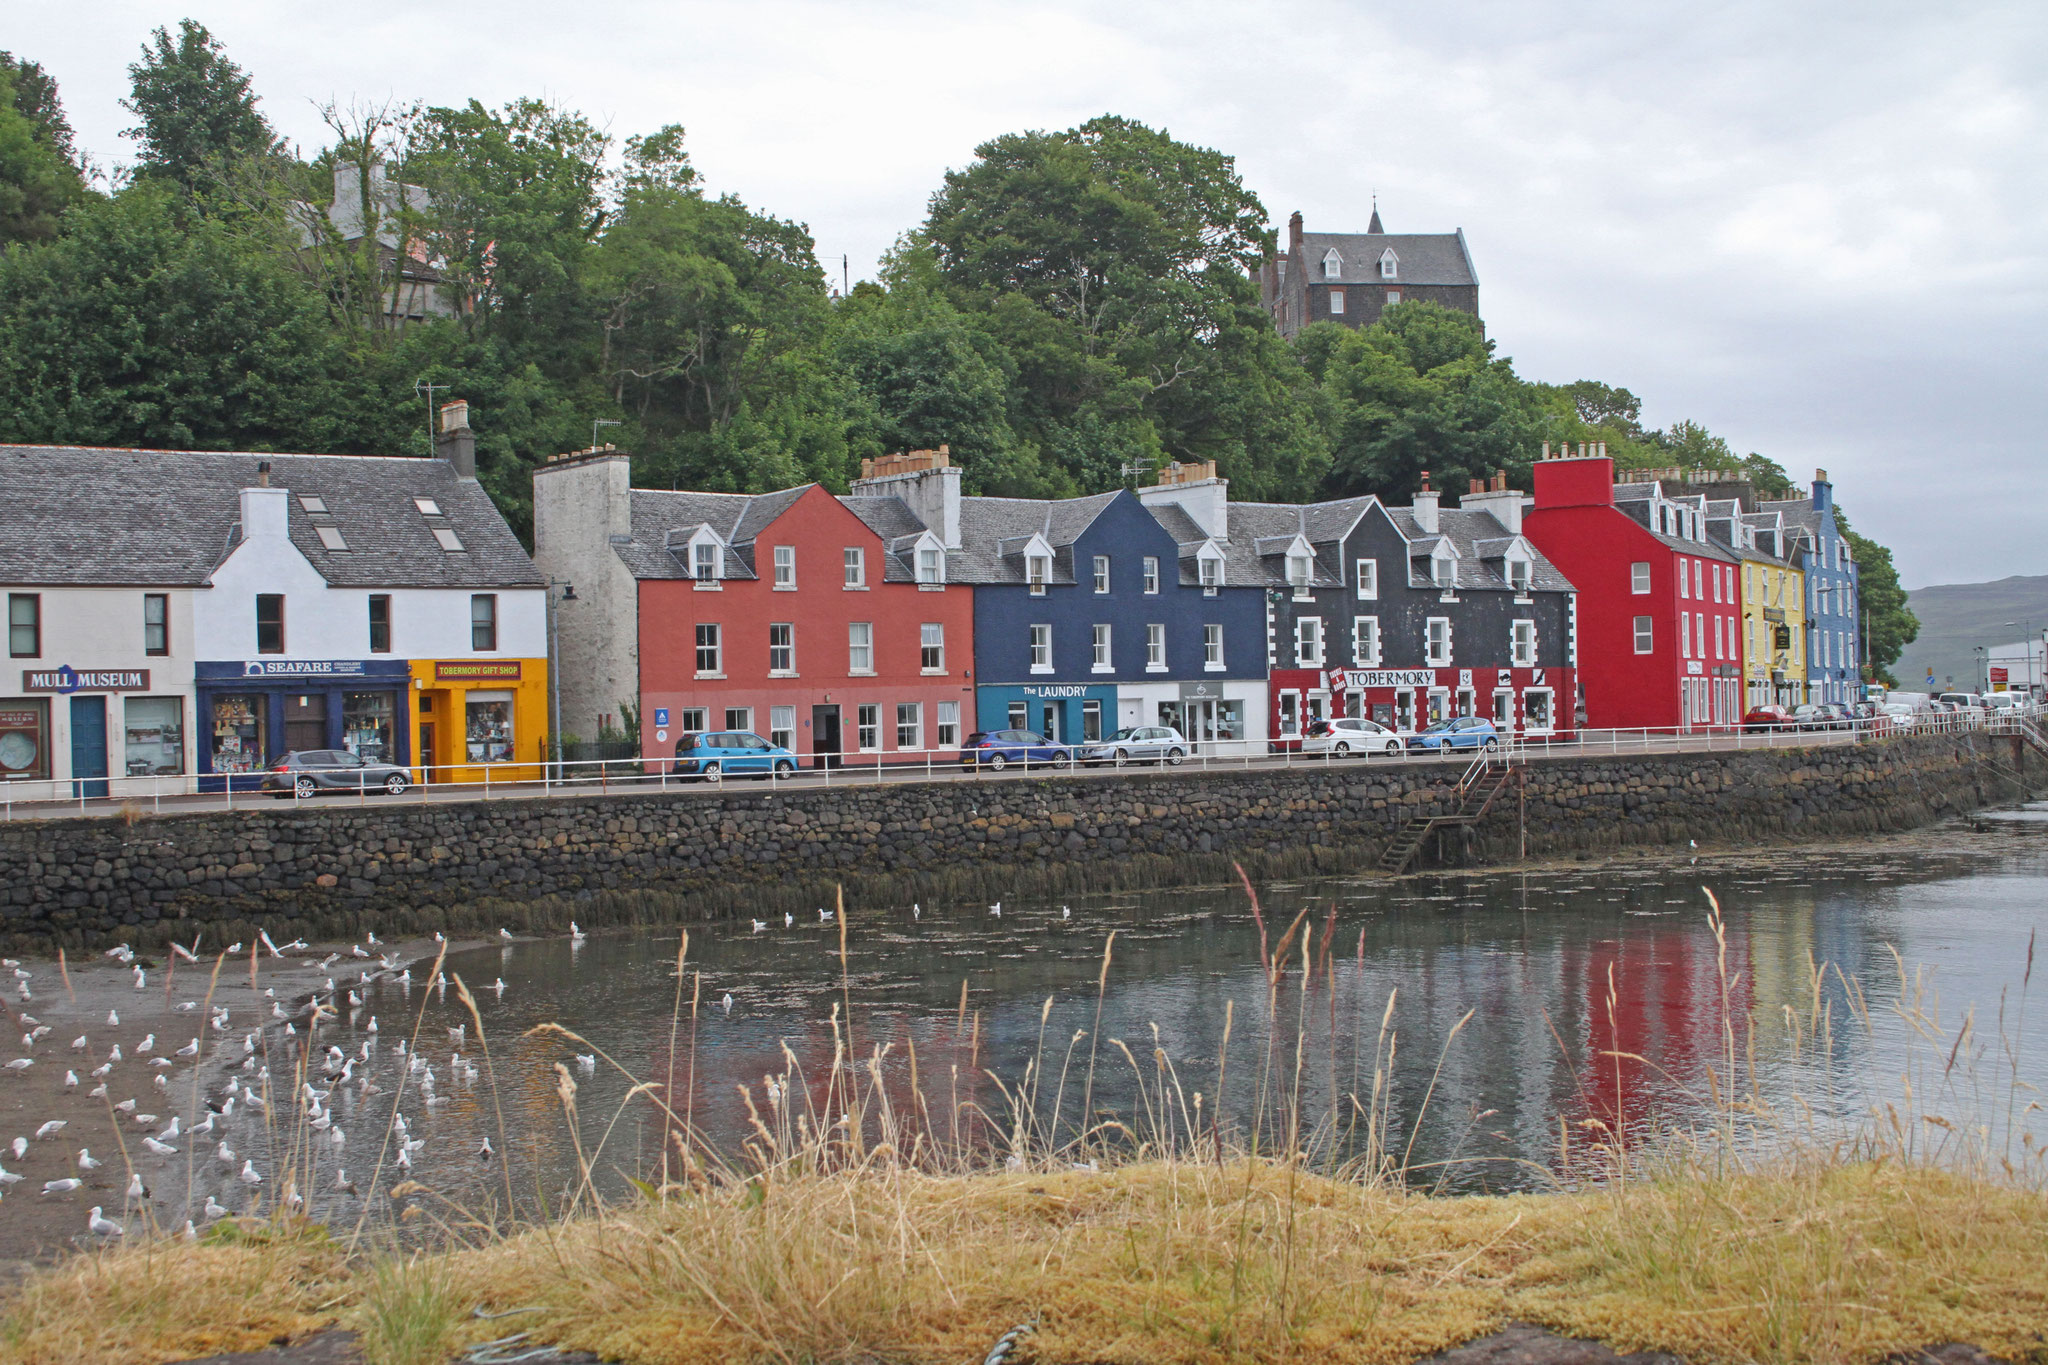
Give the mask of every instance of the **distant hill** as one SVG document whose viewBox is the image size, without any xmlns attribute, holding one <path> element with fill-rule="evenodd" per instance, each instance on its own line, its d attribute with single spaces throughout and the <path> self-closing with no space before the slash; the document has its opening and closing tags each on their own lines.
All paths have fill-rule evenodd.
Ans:
<svg viewBox="0 0 2048 1365">
<path fill-rule="evenodd" d="M 2048 576 L 2015 576 L 1989 583 L 1940 585 L 1908 591 L 1908 604 L 1922 622 L 1918 638 L 1906 647 L 1893 671 L 1904 688 L 1918 690 L 1931 668 L 1942 686 L 1952 677 L 1957 688 L 1973 689 L 1980 681 L 1975 647 L 2013 643 L 2022 638 L 2028 625 L 2038 632 L 2048 627 Z"/>
</svg>

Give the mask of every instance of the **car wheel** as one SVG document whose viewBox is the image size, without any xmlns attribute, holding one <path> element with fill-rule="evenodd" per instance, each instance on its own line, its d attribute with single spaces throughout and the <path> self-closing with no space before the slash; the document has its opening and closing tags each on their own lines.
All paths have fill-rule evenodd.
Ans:
<svg viewBox="0 0 2048 1365">
<path fill-rule="evenodd" d="M 1053 767 L 1060 768 L 1068 766 L 1071 761 L 1071 754 L 1063 750 L 1054 753 L 1050 760 Z"/>
<path fill-rule="evenodd" d="M 313 779 L 309 776 L 301 776 L 294 782 L 294 792 L 298 799 L 303 800 L 311 799 L 316 793 L 317 787 Z"/>
<path fill-rule="evenodd" d="M 795 772 L 795 765 L 788 759 L 776 760 L 774 767 L 774 774 L 778 777 L 786 779 L 792 777 Z"/>
<path fill-rule="evenodd" d="M 1120 748 L 1115 750 L 1112 756 L 1112 760 L 1115 765 L 1119 767 L 1125 766 L 1129 759 L 1127 751 Z"/>
<path fill-rule="evenodd" d="M 1335 754 L 1339 757 L 1348 757 L 1351 751 L 1348 742 L 1339 741 L 1334 747 Z"/>
<path fill-rule="evenodd" d="M 1181 749 L 1176 747 L 1167 749 L 1164 760 L 1170 765 L 1178 766 L 1183 762 L 1185 755 Z"/>
<path fill-rule="evenodd" d="M 1483 746 L 1484 750 L 1488 752 L 1493 752 L 1498 750 L 1500 746 L 1499 740 L 1493 737 L 1489 737 L 1484 741 Z"/>
<path fill-rule="evenodd" d="M 722 779 L 722 767 L 720 763 L 714 762 L 708 762 L 701 767 L 699 775 L 701 780 L 707 783 L 719 783 Z"/>
<path fill-rule="evenodd" d="M 1000 772 L 1004 770 L 1007 765 L 1007 760 L 1004 754 L 998 753 L 991 756 L 987 764 L 993 771 Z"/>
<path fill-rule="evenodd" d="M 1402 752 L 1402 744 L 1397 740 L 1388 742 L 1385 748 L 1385 753 L 1390 757 L 1399 756 Z"/>
<path fill-rule="evenodd" d="M 383 788 L 388 795 L 397 796 L 403 793 L 409 785 L 409 780 L 405 775 L 398 773 L 391 773 L 385 778 L 382 784 Z"/>
</svg>

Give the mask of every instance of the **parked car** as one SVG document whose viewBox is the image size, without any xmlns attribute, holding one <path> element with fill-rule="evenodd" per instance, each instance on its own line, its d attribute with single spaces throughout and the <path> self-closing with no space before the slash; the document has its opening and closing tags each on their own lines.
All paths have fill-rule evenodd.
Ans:
<svg viewBox="0 0 2048 1365">
<path fill-rule="evenodd" d="M 1371 720 L 1357 717 L 1338 717 L 1313 722 L 1301 744 L 1302 753 L 1331 753 L 1341 757 L 1354 753 L 1365 755 L 1376 753 L 1399 755 L 1403 750 L 1403 742 L 1396 732 Z"/>
<path fill-rule="evenodd" d="M 308 799 L 325 790 L 358 792 L 379 789 L 393 796 L 402 793 L 412 782 L 406 769 L 388 763 L 368 761 L 344 750 L 291 751 L 265 772 L 260 788 L 275 793 L 278 799 Z"/>
<path fill-rule="evenodd" d="M 1753 708 L 1742 717 L 1741 728 L 1745 731 L 1764 731 L 1793 728 L 1795 721 L 1793 714 L 1780 705 L 1765 704 Z"/>
<path fill-rule="evenodd" d="M 797 756 L 787 748 L 775 745 L 757 734 L 743 731 L 687 732 L 677 739 L 671 774 L 711 782 L 721 781 L 727 774 L 751 774 L 765 778 L 794 776 L 797 766 Z"/>
<path fill-rule="evenodd" d="M 1496 750 L 1500 747 L 1500 736 L 1492 721 L 1482 717 L 1451 717 L 1433 724 L 1407 739 L 1407 748 L 1418 750 L 1473 749 Z"/>
<path fill-rule="evenodd" d="M 961 766 L 971 771 L 983 765 L 997 772 L 1014 763 L 1037 764 L 1064 767 L 1073 762 L 1073 752 L 1068 746 L 1028 730 L 1007 729 L 991 732 L 974 732 L 968 736 L 960 755 Z"/>
<path fill-rule="evenodd" d="M 1794 708 L 1792 715 L 1794 724 L 1801 730 L 1819 730 L 1831 728 L 1839 723 L 1839 719 L 1828 705 L 1820 703 L 1807 703 Z"/>
<path fill-rule="evenodd" d="M 1151 725 L 1125 728 L 1100 741 L 1080 746 L 1077 757 L 1084 763 L 1112 763 L 1119 766 L 1129 762 L 1160 762 L 1179 765 L 1189 753 L 1189 744 L 1174 727 Z"/>
<path fill-rule="evenodd" d="M 1939 700 L 1953 705 L 1957 710 L 1981 710 L 1985 708 L 1985 701 L 1981 695 L 1973 692 L 1950 691 L 1941 694 Z"/>
</svg>

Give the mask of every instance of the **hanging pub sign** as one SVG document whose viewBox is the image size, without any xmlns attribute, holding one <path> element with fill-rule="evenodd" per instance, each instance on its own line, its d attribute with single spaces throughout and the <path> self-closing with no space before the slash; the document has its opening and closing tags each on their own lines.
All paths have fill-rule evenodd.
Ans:
<svg viewBox="0 0 2048 1365">
<path fill-rule="evenodd" d="M 54 669 L 23 670 L 22 691 L 32 693 L 57 693 L 135 691 L 148 691 L 150 686 L 150 670 L 78 670 L 67 665 Z"/>
</svg>

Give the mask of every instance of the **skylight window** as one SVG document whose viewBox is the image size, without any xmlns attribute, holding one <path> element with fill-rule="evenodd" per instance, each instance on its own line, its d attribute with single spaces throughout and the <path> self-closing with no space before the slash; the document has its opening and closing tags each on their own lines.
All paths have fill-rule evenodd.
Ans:
<svg viewBox="0 0 2048 1365">
<path fill-rule="evenodd" d="M 346 551 L 348 547 L 339 528 L 332 525 L 319 525 L 314 528 L 323 546 L 330 551 Z"/>
<path fill-rule="evenodd" d="M 463 551 L 464 547 L 453 529 L 446 527 L 435 527 L 432 532 L 440 546 L 446 551 L 455 552 Z"/>
<path fill-rule="evenodd" d="M 438 516 L 442 514 L 437 502 L 433 498 L 425 497 L 415 497 L 413 500 L 418 511 L 424 516 Z"/>
<path fill-rule="evenodd" d="M 328 511 L 323 498 L 311 495 L 301 495 L 299 499 L 303 510 L 310 514 L 324 514 Z"/>
</svg>

